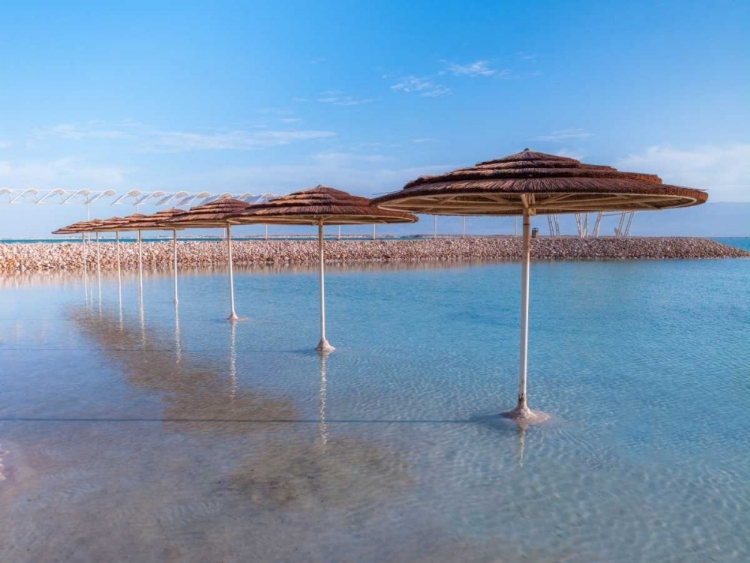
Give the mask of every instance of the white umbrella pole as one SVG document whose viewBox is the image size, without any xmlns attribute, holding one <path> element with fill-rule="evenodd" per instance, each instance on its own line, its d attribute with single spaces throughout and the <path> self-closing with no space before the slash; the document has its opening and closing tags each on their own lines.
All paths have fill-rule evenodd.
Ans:
<svg viewBox="0 0 750 563">
<path fill-rule="evenodd" d="M 529 410 L 527 403 L 527 378 L 528 356 L 528 331 L 529 309 L 530 250 L 531 242 L 530 215 L 526 210 L 523 216 L 523 242 L 521 304 L 520 355 L 519 353 L 519 379 L 518 402 L 516 408 L 503 415 L 524 424 L 531 424 L 541 422 L 549 418 L 546 414 Z"/>
<path fill-rule="evenodd" d="M 119 235 L 119 231 L 116 231 L 116 257 L 117 261 L 118 283 L 118 302 L 119 306 L 120 316 L 122 316 L 122 284 L 121 263 L 120 246 Z"/>
<path fill-rule="evenodd" d="M 99 233 L 97 230 L 96 235 L 96 249 L 97 271 L 97 283 L 99 304 L 101 307 L 101 279 L 100 256 Z"/>
<path fill-rule="evenodd" d="M 326 338 L 325 331 L 325 273 L 324 240 L 323 223 L 324 222 L 320 221 L 318 227 L 319 255 L 319 279 L 320 301 L 320 328 L 321 338 L 316 349 L 320 352 L 325 353 L 332 352 L 335 348 L 329 344 Z"/>
<path fill-rule="evenodd" d="M 84 289 L 86 298 L 86 303 L 88 303 L 88 287 L 87 264 L 87 250 L 85 237 L 85 233 L 81 233 L 82 238 L 83 268 L 84 285 Z"/>
<path fill-rule="evenodd" d="M 173 272 L 174 284 L 174 304 L 177 305 L 178 303 L 178 282 L 177 278 L 178 272 L 178 266 L 177 243 L 177 232 L 175 229 L 173 232 Z"/>
<path fill-rule="evenodd" d="M 142 231 L 138 230 L 137 238 L 138 248 L 138 258 L 139 280 L 139 301 L 142 310 L 143 304 L 143 272 L 142 249 Z"/>
<path fill-rule="evenodd" d="M 522 409 L 528 409 L 527 402 L 527 378 L 528 356 L 528 329 L 529 307 L 529 299 L 530 249 L 530 216 L 525 212 L 523 219 L 523 251 L 522 268 L 521 323 L 519 367 L 519 380 L 518 403 L 517 408 Z"/>
<path fill-rule="evenodd" d="M 228 320 L 232 321 L 240 319 L 239 318 L 235 311 L 234 291 L 233 272 L 233 257 L 232 252 L 231 229 L 231 225 L 226 225 L 226 232 L 228 255 L 229 284 L 230 292 L 230 307 L 231 311 Z"/>
</svg>

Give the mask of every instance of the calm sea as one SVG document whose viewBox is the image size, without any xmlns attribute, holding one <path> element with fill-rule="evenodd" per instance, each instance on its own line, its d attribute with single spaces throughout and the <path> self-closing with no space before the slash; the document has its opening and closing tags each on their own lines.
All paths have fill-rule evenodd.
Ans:
<svg viewBox="0 0 750 563">
<path fill-rule="evenodd" d="M 221 271 L 181 276 L 179 314 L 171 303 L 172 282 L 168 276 L 147 276 L 143 309 L 139 309 L 135 279 L 126 277 L 120 312 L 116 279 L 106 276 L 101 290 L 86 296 L 80 278 L 60 276 L 0 278 L 0 560 L 5 561 L 531 561 L 535 562 L 750 561 L 750 260 L 537 263 L 531 267 L 530 406 L 554 415 L 548 426 L 519 429 L 498 420 L 496 414 L 515 405 L 520 271 L 518 264 L 483 264 L 443 268 L 328 270 L 328 339 L 338 349 L 324 360 L 310 350 L 317 342 L 317 273 L 309 269 L 239 271 L 236 276 L 237 310 L 247 321 L 228 324 L 227 279 Z"/>
</svg>

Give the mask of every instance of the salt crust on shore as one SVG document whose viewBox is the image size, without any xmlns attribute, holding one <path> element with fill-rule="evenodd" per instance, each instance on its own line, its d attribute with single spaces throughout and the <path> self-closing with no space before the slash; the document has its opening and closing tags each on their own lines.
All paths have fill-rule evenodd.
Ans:
<svg viewBox="0 0 750 563">
<path fill-rule="evenodd" d="M 519 237 L 469 237 L 419 240 L 330 240 L 325 243 L 326 262 L 337 263 L 419 262 L 484 260 L 491 261 L 519 261 L 523 243 Z M 749 252 L 702 238 L 645 237 L 613 238 L 541 237 L 532 241 L 532 257 L 537 260 L 563 261 L 572 260 L 698 259 L 733 258 L 750 257 Z M 0 272 L 80 270 L 83 262 L 81 243 L 56 243 L 0 244 Z M 312 264 L 317 262 L 317 241 L 235 241 L 233 245 L 235 265 L 292 264 Z M 224 264 L 227 260 L 226 244 L 222 242 L 192 242 L 178 242 L 178 262 L 181 267 L 207 267 Z M 151 269 L 170 268 L 172 261 L 172 242 L 151 242 L 143 244 L 143 267 Z M 104 270 L 116 269 L 116 248 L 114 242 L 102 242 L 100 246 L 101 266 Z M 123 269 L 137 269 L 137 244 L 121 242 L 120 249 Z M 95 245 L 88 246 L 88 267 L 96 267 Z"/>
</svg>

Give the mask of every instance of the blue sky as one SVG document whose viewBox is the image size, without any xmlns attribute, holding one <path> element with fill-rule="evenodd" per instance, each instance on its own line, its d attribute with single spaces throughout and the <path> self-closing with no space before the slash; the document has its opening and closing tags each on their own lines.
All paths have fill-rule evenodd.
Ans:
<svg viewBox="0 0 750 563">
<path fill-rule="evenodd" d="M 438 172 L 530 148 L 630 170 L 657 173 L 669 182 L 708 189 L 712 201 L 750 203 L 750 1 L 525 2 L 216 2 L 204 3 L 4 2 L 0 14 L 0 187 L 173 190 L 283 193 L 323 183 L 365 196 L 394 190 L 420 174 Z M 0 205 L 0 235 L 41 235 L 84 214 L 80 206 L 39 210 L 32 205 Z M 96 216 L 122 215 L 131 210 L 101 204 L 91 210 Z"/>
</svg>

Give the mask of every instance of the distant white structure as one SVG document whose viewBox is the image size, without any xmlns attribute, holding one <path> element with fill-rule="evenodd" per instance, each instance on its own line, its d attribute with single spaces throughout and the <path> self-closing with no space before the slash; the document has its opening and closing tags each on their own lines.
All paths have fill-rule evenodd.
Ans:
<svg viewBox="0 0 750 563">
<path fill-rule="evenodd" d="M 90 190 L 86 189 L 70 190 L 60 188 L 49 190 L 41 190 L 34 188 L 18 189 L 0 188 L 0 203 L 13 204 L 21 203 L 40 204 L 47 204 L 51 203 L 63 205 L 73 203 L 83 204 L 87 206 L 87 219 L 89 214 L 89 208 L 91 204 L 101 200 L 115 198 L 110 205 L 133 205 L 137 208 L 144 203 L 159 206 L 169 205 L 176 207 L 206 203 L 224 197 L 230 197 L 251 203 L 263 202 L 272 199 L 278 195 L 268 193 L 264 194 L 243 193 L 239 194 L 210 192 L 205 191 L 194 193 L 183 191 L 175 192 L 130 190 L 120 195 L 114 190 Z"/>
<path fill-rule="evenodd" d="M 603 218 L 613 216 L 620 217 L 619 223 L 614 229 L 613 235 L 616 237 L 629 237 L 634 218 L 635 212 L 616 212 L 612 213 L 598 212 L 591 231 L 589 231 L 590 217 L 590 213 L 574 213 L 577 231 L 579 238 L 598 237 L 600 236 L 601 223 Z M 560 231 L 558 215 L 547 215 L 550 236 L 560 236 Z"/>
</svg>

